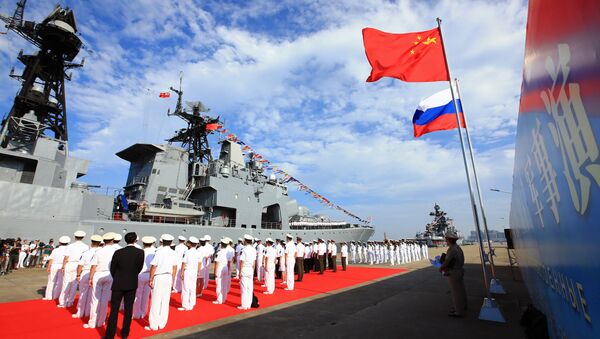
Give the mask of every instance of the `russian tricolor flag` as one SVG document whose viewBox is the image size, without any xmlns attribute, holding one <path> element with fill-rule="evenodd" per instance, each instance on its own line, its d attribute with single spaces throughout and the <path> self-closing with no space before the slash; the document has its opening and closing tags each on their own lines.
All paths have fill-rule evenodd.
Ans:
<svg viewBox="0 0 600 339">
<path fill-rule="evenodd" d="M 450 89 L 446 89 L 435 94 L 421 101 L 413 117 L 414 134 L 415 138 L 434 131 L 447 130 L 457 128 L 457 123 L 455 113 L 455 109 Z M 460 114 L 462 127 L 464 127 L 465 123 L 460 100 L 458 98 L 457 103 Z"/>
</svg>

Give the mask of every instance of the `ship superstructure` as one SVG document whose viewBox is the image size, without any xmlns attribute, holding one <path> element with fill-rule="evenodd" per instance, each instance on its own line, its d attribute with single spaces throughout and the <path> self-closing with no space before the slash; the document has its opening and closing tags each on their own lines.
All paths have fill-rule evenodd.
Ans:
<svg viewBox="0 0 600 339">
<path fill-rule="evenodd" d="M 442 210 L 440 206 L 436 203 L 434 206 L 434 210 L 428 214 L 433 217 L 433 220 L 425 226 L 425 231 L 423 232 L 417 233 L 416 238 L 420 241 L 426 242 L 428 246 L 445 246 L 445 238 L 444 236 L 447 231 L 452 231 L 458 234 L 458 230 L 456 228 L 453 223 L 453 219 L 447 217 L 447 213 Z"/>
</svg>

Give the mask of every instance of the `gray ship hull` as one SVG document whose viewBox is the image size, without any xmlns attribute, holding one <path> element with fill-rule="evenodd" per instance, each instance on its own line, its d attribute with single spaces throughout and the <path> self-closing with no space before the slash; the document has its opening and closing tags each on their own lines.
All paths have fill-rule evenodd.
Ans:
<svg viewBox="0 0 600 339">
<path fill-rule="evenodd" d="M 113 198 L 91 192 L 84 188 L 73 188 L 67 189 L 47 187 L 28 184 L 4 182 L 0 182 L 0 238 L 17 238 L 46 241 L 51 238 L 56 239 L 63 235 L 72 235 L 74 231 L 81 229 L 88 234 L 101 234 L 111 231 L 123 234 L 134 231 L 140 236 L 151 235 L 159 238 L 161 234 L 168 233 L 176 236 L 180 235 L 201 237 L 209 234 L 214 242 L 225 236 L 236 239 L 248 234 L 263 240 L 269 237 L 275 239 L 283 239 L 287 233 L 300 237 L 307 242 L 320 238 L 341 241 L 366 241 L 374 234 L 374 229 L 366 227 L 355 227 L 335 229 L 270 229 L 212 226 L 189 224 L 177 224 L 110 220 Z"/>
</svg>

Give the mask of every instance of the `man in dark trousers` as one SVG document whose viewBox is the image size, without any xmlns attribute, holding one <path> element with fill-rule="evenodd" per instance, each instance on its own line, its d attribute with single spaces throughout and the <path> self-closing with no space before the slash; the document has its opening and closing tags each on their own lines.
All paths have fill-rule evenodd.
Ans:
<svg viewBox="0 0 600 339">
<path fill-rule="evenodd" d="M 125 239 L 127 246 L 116 251 L 113 256 L 110 266 L 110 272 L 113 278 L 111 301 L 111 309 L 105 337 L 111 339 L 115 337 L 117 322 L 117 318 L 121 301 L 124 300 L 124 316 L 121 334 L 122 338 L 127 338 L 129 334 L 132 317 L 133 305 L 137 288 L 138 280 L 138 275 L 142 270 L 144 263 L 144 251 L 134 246 L 137 239 L 136 232 L 130 232 L 125 235 Z"/>
</svg>

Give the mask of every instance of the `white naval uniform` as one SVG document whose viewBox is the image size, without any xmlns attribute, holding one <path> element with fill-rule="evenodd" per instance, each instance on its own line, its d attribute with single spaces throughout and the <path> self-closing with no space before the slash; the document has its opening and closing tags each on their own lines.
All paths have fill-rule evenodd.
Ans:
<svg viewBox="0 0 600 339">
<path fill-rule="evenodd" d="M 184 243 L 180 243 L 175 247 L 175 251 L 177 255 L 177 271 L 175 279 L 175 284 L 173 287 L 173 291 L 177 292 L 178 293 L 182 291 L 182 287 L 181 270 L 182 263 L 185 252 L 189 249 L 187 247 Z"/>
<path fill-rule="evenodd" d="M 210 242 L 206 242 L 204 249 L 205 253 L 204 253 L 206 260 L 205 265 L 206 269 L 204 272 L 204 284 L 203 289 L 206 289 L 208 286 L 209 277 L 210 277 L 209 273 L 209 268 L 212 261 L 213 256 L 215 252 L 215 249 L 208 243 Z"/>
<path fill-rule="evenodd" d="M 111 295 L 111 289 L 113 280 L 110 271 L 110 264 L 116 248 L 112 246 L 106 246 L 97 250 L 91 261 L 91 265 L 96 267 L 92 282 L 90 316 L 88 323 L 89 328 L 102 327 L 106 319 L 108 305 Z"/>
<path fill-rule="evenodd" d="M 241 252 L 240 259 L 240 265 L 242 265 L 240 270 L 241 276 L 240 280 L 241 300 L 241 309 L 250 309 L 252 301 L 253 291 L 253 281 L 254 261 L 256 257 L 256 250 L 250 245 L 245 245 Z"/>
<path fill-rule="evenodd" d="M 67 307 L 71 307 L 74 301 L 78 283 L 77 280 L 77 270 L 82 254 L 89 249 L 89 246 L 80 241 L 76 241 L 66 246 L 65 257 L 68 257 L 65 267 L 61 292 L 59 299 L 59 305 Z"/>
<path fill-rule="evenodd" d="M 286 286 L 287 284 L 286 290 L 293 290 L 294 288 L 295 277 L 294 276 L 294 268 L 296 260 L 296 246 L 292 241 L 287 242 L 285 247 L 286 265 Z"/>
<path fill-rule="evenodd" d="M 97 247 L 92 247 L 83 253 L 79 262 L 77 266 L 82 266 L 81 274 L 80 274 L 78 287 L 79 289 L 79 297 L 77 307 L 77 311 L 75 314 L 76 318 L 81 318 L 89 316 L 90 312 L 91 304 L 91 288 L 89 285 L 89 275 L 91 267 L 91 263 L 94 255 L 99 248 Z"/>
<path fill-rule="evenodd" d="M 236 266 L 235 277 L 239 279 L 240 277 L 240 258 L 242 250 L 244 247 L 244 245 L 240 243 L 238 243 L 235 247 L 236 262 Z"/>
<path fill-rule="evenodd" d="M 65 251 L 67 246 L 61 245 L 53 250 L 50 255 L 48 260 L 52 260 L 52 264 L 50 267 L 50 272 L 48 276 L 47 286 L 45 293 L 45 299 L 50 300 L 59 298 L 61 292 L 63 276 L 62 267 Z"/>
<path fill-rule="evenodd" d="M 173 282 L 173 268 L 177 266 L 178 258 L 177 253 L 167 246 L 162 246 L 156 250 L 151 266 L 156 266 L 154 273 L 153 283 L 153 287 L 150 305 L 149 320 L 149 328 L 153 330 L 158 330 L 164 328 L 167 324 L 169 312 L 170 293 Z"/>
<path fill-rule="evenodd" d="M 145 317 L 148 312 L 148 308 L 150 296 L 152 290 L 148 284 L 149 280 L 150 271 L 151 263 L 154 257 L 155 251 L 156 253 L 156 248 L 152 247 L 144 248 L 144 264 L 142 269 L 138 276 L 138 286 L 136 291 L 136 295 L 133 307 L 132 315 L 133 319 L 141 319 Z"/>
<path fill-rule="evenodd" d="M 236 255 L 235 251 L 232 246 L 228 245 L 226 248 L 226 255 L 228 263 L 228 270 L 229 272 L 223 280 L 226 286 L 227 295 L 229 293 L 231 286 L 231 273 L 233 269 L 233 262 L 234 258 Z"/>
<path fill-rule="evenodd" d="M 264 281 L 265 269 L 263 262 L 265 247 L 262 243 L 257 245 L 256 249 L 257 253 L 256 267 L 257 275 L 257 280 L 260 282 Z"/>
<path fill-rule="evenodd" d="M 192 310 L 196 303 L 196 287 L 197 283 L 198 269 L 200 262 L 201 258 L 200 257 L 201 253 L 196 250 L 196 248 L 192 247 L 185 252 L 183 260 L 183 263 L 185 263 L 185 269 L 183 273 L 183 278 L 181 294 L 182 306 L 184 308 L 187 310 Z"/>
<path fill-rule="evenodd" d="M 285 260 L 284 256 L 285 254 L 285 250 L 283 246 L 279 243 L 277 243 L 275 247 L 276 251 L 276 255 L 279 260 L 279 271 L 281 271 L 281 272 L 285 271 Z"/>
<path fill-rule="evenodd" d="M 216 302 L 220 304 L 224 303 L 227 297 L 228 292 L 228 288 L 227 284 L 228 282 L 227 278 L 229 274 L 229 270 L 228 251 L 227 247 L 220 249 L 217 253 L 215 260 L 216 269 L 215 273 L 216 293 Z"/>
<path fill-rule="evenodd" d="M 272 294 L 275 289 L 275 269 L 276 253 L 276 249 L 272 246 L 267 246 L 266 249 L 265 259 L 266 257 L 265 278 L 266 287 L 267 289 L 266 294 Z"/>
</svg>

